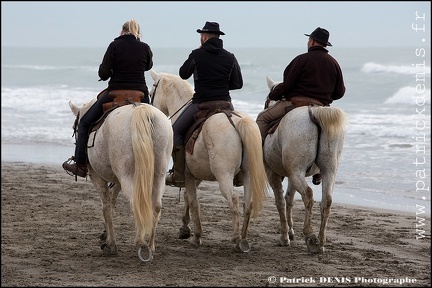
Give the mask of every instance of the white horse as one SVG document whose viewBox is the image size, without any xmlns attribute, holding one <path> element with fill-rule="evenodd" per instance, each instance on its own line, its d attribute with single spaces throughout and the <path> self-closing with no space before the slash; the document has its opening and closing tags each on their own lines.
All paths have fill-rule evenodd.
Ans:
<svg viewBox="0 0 432 288">
<path fill-rule="evenodd" d="M 165 190 L 165 174 L 168 167 L 173 145 L 173 131 L 169 119 L 158 109 L 148 104 L 134 103 L 117 108 L 108 115 L 102 125 L 97 131 L 90 134 L 88 145 L 89 173 L 91 181 L 100 195 L 103 208 L 103 215 L 105 222 L 105 232 L 100 236 L 102 250 L 104 255 L 117 255 L 116 237 L 112 220 L 114 207 L 120 190 L 128 197 L 135 219 L 135 238 L 134 243 L 141 261 L 148 262 L 152 260 L 155 249 L 155 235 L 158 222 L 160 218 L 162 203 L 162 197 Z M 71 102 L 69 104 L 78 121 L 97 99 L 91 101 L 80 108 Z M 141 253 L 146 253 L 144 257 Z"/>
<path fill-rule="evenodd" d="M 257 217 L 267 197 L 267 181 L 264 166 L 260 132 L 256 122 L 248 114 L 236 112 L 231 115 L 232 124 L 225 113 L 217 113 L 206 120 L 196 141 L 192 154 L 186 153 L 185 185 L 185 206 L 184 215 L 182 219 L 183 225 L 180 229 L 180 239 L 187 239 L 191 235 L 189 224 L 190 219 L 189 208 L 194 222 L 194 233 L 191 243 L 197 246 L 201 245 L 202 230 L 200 216 L 200 209 L 197 197 L 197 188 L 202 180 L 217 181 L 222 194 L 227 201 L 232 216 L 233 234 L 232 241 L 237 252 L 247 252 L 251 249 L 246 238 L 251 216 Z M 151 69 L 150 73 L 154 81 L 154 85 L 150 92 L 153 105 L 175 121 L 186 103 L 192 98 L 194 91 L 191 85 L 186 81 L 175 75 L 164 73 L 157 73 Z M 243 226 L 240 235 L 239 204 L 239 199 L 233 187 L 233 178 L 239 171 L 243 174 L 244 184 L 244 215 Z"/>
<path fill-rule="evenodd" d="M 295 108 L 286 114 L 273 134 L 266 135 L 264 146 L 264 156 L 267 175 L 269 183 L 274 193 L 276 206 L 280 216 L 281 228 L 280 245 L 289 246 L 290 242 L 294 237 L 292 214 L 295 192 L 298 191 L 301 195 L 305 208 L 305 216 L 303 232 L 308 250 L 312 253 L 324 254 L 324 246 L 326 239 L 326 227 L 331 208 L 334 185 L 340 157 L 343 148 L 344 132 L 347 121 L 345 112 L 338 107 L 309 106 Z M 318 238 L 313 232 L 311 224 L 313 201 L 313 190 L 308 186 L 305 177 L 320 173 L 322 177 L 322 198 L 320 203 L 321 221 Z M 288 186 L 284 199 L 282 182 L 284 177 L 288 177 Z M 276 84 L 273 80 L 267 77 L 267 84 L 270 89 Z"/>
</svg>

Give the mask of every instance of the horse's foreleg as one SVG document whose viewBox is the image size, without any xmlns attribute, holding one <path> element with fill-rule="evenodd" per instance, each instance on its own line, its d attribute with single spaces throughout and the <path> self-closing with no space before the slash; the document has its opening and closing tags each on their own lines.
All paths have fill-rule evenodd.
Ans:
<svg viewBox="0 0 432 288">
<path fill-rule="evenodd" d="M 105 223 L 105 230 L 102 235 L 107 237 L 100 237 L 101 241 L 100 246 L 102 250 L 104 255 L 108 256 L 113 255 L 117 255 L 117 247 L 116 243 L 114 227 L 113 222 L 113 203 L 117 199 L 113 199 L 113 195 L 118 195 L 118 193 L 112 193 L 108 187 L 108 183 L 104 183 L 104 185 L 98 185 L 99 189 L 98 190 L 101 198 L 102 204 L 102 211 Z M 120 187 L 118 187 L 118 191 L 120 191 Z"/>
<path fill-rule="evenodd" d="M 184 197 L 187 198 L 189 208 L 192 215 L 192 219 L 194 223 L 194 234 L 190 241 L 193 245 L 198 246 L 202 244 L 201 240 L 202 234 L 202 228 L 200 216 L 200 206 L 197 197 L 197 190 L 194 181 L 187 181 L 186 179 L 185 188 L 185 194 L 187 194 L 188 195 Z"/>
<path fill-rule="evenodd" d="M 103 254 L 107 256 L 112 255 L 117 255 L 117 249 L 116 244 L 115 233 L 113 223 L 113 202 L 114 204 L 116 199 L 113 195 L 117 195 L 121 188 L 119 186 L 112 190 L 108 187 L 108 183 L 101 178 L 95 173 L 91 171 L 91 179 L 94 185 L 97 189 L 100 195 L 102 204 L 102 209 L 105 225 L 105 230 L 100 238 L 100 247 L 103 251 Z"/>
<path fill-rule="evenodd" d="M 293 218 L 292 213 L 294 205 L 294 199 L 296 191 L 292 184 L 291 186 L 289 180 L 287 191 L 285 196 L 286 202 L 286 214 L 288 226 L 288 232 L 289 240 L 294 240 L 294 235 L 295 235 L 293 227 Z"/>
<path fill-rule="evenodd" d="M 270 185 L 273 191 L 275 199 L 275 204 L 278 211 L 280 220 L 281 230 L 280 235 L 281 233 L 279 244 L 282 246 L 290 246 L 290 240 L 288 237 L 288 227 L 286 215 L 286 203 L 283 194 L 282 178 L 279 174 L 273 173 L 270 169 L 266 169 Z"/>
<path fill-rule="evenodd" d="M 184 214 L 182 218 L 182 226 L 179 230 L 179 239 L 186 239 L 190 238 L 191 234 L 191 230 L 189 225 L 190 221 L 189 201 L 188 200 L 187 193 L 185 192 L 184 191 L 183 196 L 185 205 Z"/>
<path fill-rule="evenodd" d="M 115 209 L 116 201 L 120 191 L 121 191 L 120 185 L 118 184 L 117 184 L 113 186 L 109 186 L 109 188 L 107 188 L 111 190 L 111 201 L 113 209 Z M 106 243 L 107 235 L 106 225 L 104 222 L 104 230 L 100 236 L 100 245 L 104 244 Z"/>
<path fill-rule="evenodd" d="M 111 192 L 110 191 L 111 197 L 111 201 L 113 209 L 115 209 L 116 201 L 121 190 L 121 187 L 119 183 L 114 183 L 116 184 L 109 184 L 112 186 L 108 186 L 111 188 L 109 188 Z"/>
</svg>

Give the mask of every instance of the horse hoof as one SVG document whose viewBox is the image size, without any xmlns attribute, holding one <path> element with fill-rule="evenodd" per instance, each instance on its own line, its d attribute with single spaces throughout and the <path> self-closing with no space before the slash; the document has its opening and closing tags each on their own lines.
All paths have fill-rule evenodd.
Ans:
<svg viewBox="0 0 432 288">
<path fill-rule="evenodd" d="M 198 247 L 202 245 L 202 243 L 201 239 L 197 239 L 196 237 L 193 237 L 189 242 L 196 247 Z"/>
<path fill-rule="evenodd" d="M 241 252 L 245 253 L 249 252 L 251 248 L 246 239 L 241 239 L 237 241 L 234 248 L 236 252 Z"/>
<path fill-rule="evenodd" d="M 294 240 L 294 233 L 289 233 L 289 240 L 292 240 L 290 241 Z"/>
<path fill-rule="evenodd" d="M 107 243 L 102 243 L 100 247 L 103 252 L 103 255 L 106 256 L 116 256 L 118 254 L 116 246 L 113 247 L 115 248 L 111 248 Z"/>
<path fill-rule="evenodd" d="M 290 236 L 289 239 L 285 239 L 282 237 L 280 237 L 279 244 L 281 246 L 290 246 L 290 240 L 292 240 Z"/>
<path fill-rule="evenodd" d="M 179 239 L 187 239 L 191 237 L 191 233 L 190 228 L 187 228 L 181 227 L 179 232 Z"/>
<path fill-rule="evenodd" d="M 153 254 L 150 248 L 146 245 L 141 245 L 138 249 L 137 253 L 139 258 L 142 262 L 147 263 L 151 262 L 153 258 Z M 143 252 L 145 253 L 143 257 Z"/>
<path fill-rule="evenodd" d="M 321 250 L 319 246 L 319 239 L 313 234 L 305 238 L 307 249 L 308 247 L 308 251 L 313 254 L 316 254 L 320 253 Z"/>
<path fill-rule="evenodd" d="M 107 232 L 105 229 L 103 232 L 99 237 L 100 241 L 105 241 L 107 238 Z"/>
</svg>

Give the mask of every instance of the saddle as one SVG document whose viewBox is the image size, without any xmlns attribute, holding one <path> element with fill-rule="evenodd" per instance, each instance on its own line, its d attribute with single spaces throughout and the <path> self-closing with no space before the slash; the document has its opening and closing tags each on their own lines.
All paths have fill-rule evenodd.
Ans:
<svg viewBox="0 0 432 288">
<path fill-rule="evenodd" d="M 325 105 L 321 102 L 315 99 L 309 97 L 303 96 L 295 96 L 290 99 L 292 106 L 289 106 L 285 107 L 285 113 L 282 117 L 271 122 L 270 123 L 268 127 L 266 135 L 274 133 L 283 117 L 289 112 L 295 109 L 296 108 L 304 106 L 323 106 Z"/>
<path fill-rule="evenodd" d="M 143 98 L 144 98 L 144 94 L 142 91 L 134 90 L 113 90 L 108 93 L 108 96 L 114 101 L 103 104 L 103 111 L 104 113 L 110 110 L 117 108 L 121 106 L 138 102 L 140 103 Z M 98 96 L 99 97 L 100 93 Z"/>
<path fill-rule="evenodd" d="M 189 154 L 193 154 L 194 145 L 197 138 L 200 132 L 205 121 L 210 117 L 215 114 L 220 113 L 224 113 L 227 117 L 231 124 L 234 126 L 231 118 L 232 114 L 242 117 L 235 112 L 231 102 L 227 101 L 217 100 L 199 104 L 199 110 L 194 116 L 195 123 L 188 129 L 188 131 L 185 136 L 185 149 Z"/>
<path fill-rule="evenodd" d="M 125 105 L 137 103 L 141 103 L 141 101 L 144 97 L 144 93 L 142 91 L 134 90 L 110 90 L 108 96 L 114 101 L 102 104 L 103 110 L 103 114 L 99 120 L 92 125 L 90 132 L 96 131 L 102 124 L 106 118 L 113 110 L 117 108 Z M 105 93 L 107 89 L 104 89 L 98 94 L 97 99 L 98 99 Z"/>
</svg>

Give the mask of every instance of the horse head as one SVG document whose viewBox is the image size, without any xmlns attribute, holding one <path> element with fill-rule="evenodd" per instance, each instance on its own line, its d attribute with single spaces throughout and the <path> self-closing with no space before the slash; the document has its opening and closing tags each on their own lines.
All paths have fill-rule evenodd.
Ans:
<svg viewBox="0 0 432 288">
<path fill-rule="evenodd" d="M 278 85 L 276 84 L 279 84 L 274 81 L 268 76 L 266 78 L 267 81 L 267 85 L 270 90 L 272 90 L 274 86 Z"/>
<path fill-rule="evenodd" d="M 276 82 L 272 80 L 269 76 L 266 77 L 267 83 L 267 85 L 270 91 L 281 82 Z M 269 108 L 267 107 L 271 106 L 276 103 L 276 101 L 269 99 L 268 96 L 267 96 L 265 104 L 265 108 Z"/>
<path fill-rule="evenodd" d="M 81 108 L 75 104 L 71 101 L 69 101 L 69 105 L 73 114 L 77 117 L 76 118 L 72 128 L 73 128 L 75 132 L 77 130 L 77 126 L 79 122 L 82 117 L 90 108 L 96 101 L 97 99 L 95 98 L 89 102 L 83 104 L 83 105 Z"/>
</svg>

